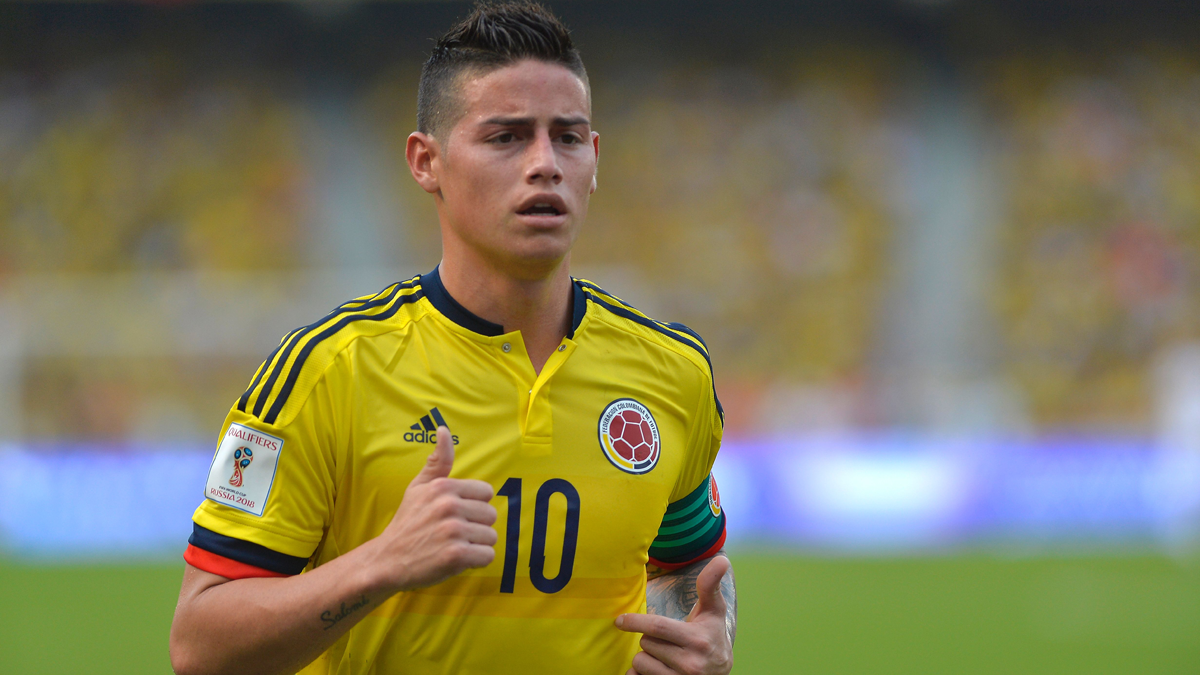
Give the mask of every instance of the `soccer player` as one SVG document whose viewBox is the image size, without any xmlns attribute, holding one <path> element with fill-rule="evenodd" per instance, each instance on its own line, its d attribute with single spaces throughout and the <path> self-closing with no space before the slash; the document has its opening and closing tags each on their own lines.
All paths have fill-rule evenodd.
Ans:
<svg viewBox="0 0 1200 675">
<path fill-rule="evenodd" d="M 226 418 L 185 556 L 187 565 L 171 633 L 171 659 L 177 673 L 327 673 L 482 674 L 571 672 L 614 674 L 729 673 L 736 613 L 730 564 L 722 554 L 726 520 L 710 474 L 724 424 L 705 344 L 686 326 L 656 322 L 593 284 L 568 276 L 569 255 L 596 185 L 598 134 L 591 129 L 590 91 L 584 67 L 564 25 L 537 4 L 479 6 L 437 43 L 421 74 L 417 131 L 408 138 L 407 159 L 415 180 L 435 199 L 445 252 L 437 269 L 344 304 L 318 321 L 290 332 L 259 369 Z"/>
</svg>

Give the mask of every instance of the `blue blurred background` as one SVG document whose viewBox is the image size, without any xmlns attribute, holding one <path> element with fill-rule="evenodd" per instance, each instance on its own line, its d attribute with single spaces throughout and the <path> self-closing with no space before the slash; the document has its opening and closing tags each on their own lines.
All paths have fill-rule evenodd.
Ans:
<svg viewBox="0 0 1200 675">
<path fill-rule="evenodd" d="M 967 558 L 1103 560 L 1142 557 L 1181 573 L 1184 609 L 1158 616 L 1179 658 L 1168 665 L 1081 667 L 1084 672 L 1200 672 L 1200 591 L 1196 570 L 1200 525 L 1200 7 L 1165 1 L 877 0 L 742 3 L 579 1 L 550 3 L 573 28 L 591 75 L 602 159 L 589 222 L 574 254 L 574 270 L 656 317 L 686 323 L 707 338 L 727 419 L 726 442 L 716 467 L 733 550 L 794 562 L 815 575 L 842 561 Z M 340 303 L 436 266 L 441 249 L 432 204 L 407 175 L 402 145 L 415 124 L 416 77 L 431 40 L 468 8 L 455 2 L 315 2 L 1 3 L 0 8 L 0 550 L 25 574 L 45 565 L 178 563 L 223 415 L 280 336 Z M 825 672 L 984 672 L 985 667 L 840 667 L 834 656 Z M 802 672 L 763 657 L 750 672 Z M 1099 587 L 1121 586 L 1116 572 Z"/>
</svg>

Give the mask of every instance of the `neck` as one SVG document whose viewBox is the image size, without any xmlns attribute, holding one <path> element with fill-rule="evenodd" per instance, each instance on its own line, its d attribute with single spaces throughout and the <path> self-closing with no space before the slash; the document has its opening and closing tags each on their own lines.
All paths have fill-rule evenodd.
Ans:
<svg viewBox="0 0 1200 675">
<path fill-rule="evenodd" d="M 540 372 L 545 363 L 571 329 L 571 283 L 568 270 L 569 255 L 543 274 L 519 278 L 474 255 L 468 260 L 447 254 L 439 265 L 439 273 L 446 291 L 467 310 L 483 319 L 503 326 L 505 331 L 520 331 L 535 372 Z"/>
</svg>

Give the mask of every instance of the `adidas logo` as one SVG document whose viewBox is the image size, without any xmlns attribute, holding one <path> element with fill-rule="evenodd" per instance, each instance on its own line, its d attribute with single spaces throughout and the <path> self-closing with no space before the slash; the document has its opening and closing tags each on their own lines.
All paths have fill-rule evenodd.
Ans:
<svg viewBox="0 0 1200 675">
<path fill-rule="evenodd" d="M 436 444 L 437 440 L 436 430 L 440 426 L 449 427 L 438 409 L 434 407 L 416 423 L 412 424 L 409 431 L 405 433 L 403 437 L 406 442 L 412 442 Z M 459 438 L 456 434 L 451 436 L 454 445 L 459 445 Z"/>
</svg>

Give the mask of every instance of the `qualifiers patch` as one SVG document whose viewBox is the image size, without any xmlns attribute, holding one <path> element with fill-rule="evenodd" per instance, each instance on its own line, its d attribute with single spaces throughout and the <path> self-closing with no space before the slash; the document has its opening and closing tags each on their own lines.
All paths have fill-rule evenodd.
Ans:
<svg viewBox="0 0 1200 675">
<path fill-rule="evenodd" d="M 647 407 L 632 399 L 619 399 L 607 405 L 600 417 L 598 432 L 602 450 L 611 463 L 623 471 L 633 474 L 644 474 L 656 467 L 660 454 L 660 437 L 656 422 Z"/>
<path fill-rule="evenodd" d="M 709 507 L 714 516 L 715 517 L 719 517 L 721 512 L 721 506 L 719 493 L 715 479 L 715 477 L 710 474 L 709 481 L 708 497 L 709 503 Z"/>
<path fill-rule="evenodd" d="M 283 440 L 279 438 L 240 424 L 232 423 L 223 438 L 212 463 L 205 490 L 205 498 L 261 517 L 273 483 Z"/>
</svg>

